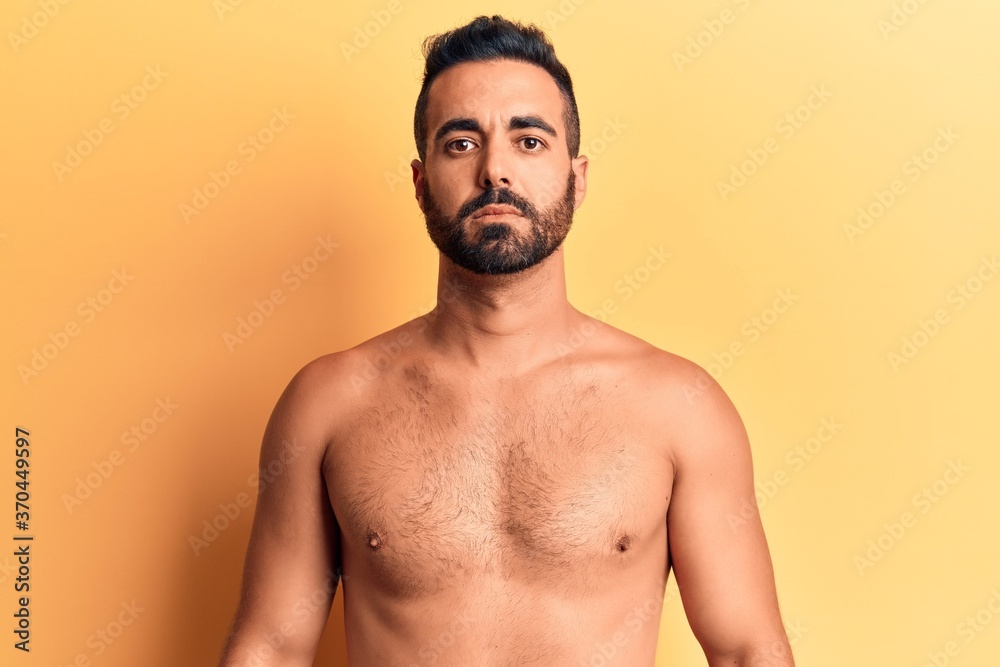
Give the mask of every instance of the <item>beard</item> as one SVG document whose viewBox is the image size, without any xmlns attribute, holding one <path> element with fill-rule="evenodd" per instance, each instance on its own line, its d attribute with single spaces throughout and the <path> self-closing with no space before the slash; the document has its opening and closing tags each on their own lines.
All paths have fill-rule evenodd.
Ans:
<svg viewBox="0 0 1000 667">
<path fill-rule="evenodd" d="M 432 195 L 429 183 L 425 183 L 425 219 L 429 236 L 442 254 L 461 267 L 478 274 L 496 275 L 517 273 L 535 265 L 548 257 L 562 244 L 571 227 L 575 200 L 575 174 L 571 168 L 563 197 L 541 213 L 532 203 L 507 188 L 490 188 L 462 206 L 453 218 L 443 213 Z M 466 228 L 470 215 L 490 204 L 505 204 L 517 208 L 530 225 L 526 231 L 509 223 L 497 222 L 486 224 L 478 232 L 478 238 L 469 238 L 477 233 Z"/>
</svg>

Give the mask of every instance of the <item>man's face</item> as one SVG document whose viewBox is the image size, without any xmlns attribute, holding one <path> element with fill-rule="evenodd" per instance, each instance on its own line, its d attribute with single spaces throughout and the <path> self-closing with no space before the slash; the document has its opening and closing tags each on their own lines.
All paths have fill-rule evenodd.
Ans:
<svg viewBox="0 0 1000 667">
<path fill-rule="evenodd" d="M 431 85 L 427 113 L 426 163 L 413 162 L 416 196 L 424 213 L 430 237 L 442 253 L 458 265 L 480 274 L 503 274 L 519 272 L 544 260 L 560 247 L 571 226 L 573 213 L 582 201 L 586 184 L 586 157 L 570 160 L 567 147 L 563 99 L 552 77 L 540 67 L 527 63 L 506 60 L 484 63 L 464 63 L 445 70 Z"/>
</svg>

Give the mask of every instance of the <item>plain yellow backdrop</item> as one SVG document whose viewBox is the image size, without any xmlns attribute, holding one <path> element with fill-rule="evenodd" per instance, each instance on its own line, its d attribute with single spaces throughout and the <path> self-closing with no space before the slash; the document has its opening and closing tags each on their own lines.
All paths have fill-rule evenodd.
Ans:
<svg viewBox="0 0 1000 667">
<path fill-rule="evenodd" d="M 437 259 L 409 185 L 413 110 L 422 70 L 421 40 L 486 12 L 544 27 L 573 78 L 582 118 L 582 150 L 591 157 L 589 193 L 567 241 L 568 294 L 575 306 L 711 370 L 738 406 L 751 437 L 760 506 L 774 561 L 781 605 L 799 665 L 996 665 L 1000 656 L 1000 558 L 997 436 L 1000 215 L 998 200 L 1000 5 L 991 0 L 865 1 L 718 0 L 672 3 L 573 0 L 501 3 L 403 0 L 352 3 L 204 0 L 174 2 L 7 0 L 0 10 L 3 138 L 1 238 L 5 455 L 0 458 L 0 654 L 3 665 L 211 665 L 235 607 L 255 496 L 254 475 L 263 427 L 280 392 L 297 369 L 317 356 L 355 344 L 433 307 Z M 14 650 L 14 428 L 31 433 L 31 653 Z M 660 637 L 658 667 L 705 664 L 671 580 Z M 316 665 L 344 664 L 342 600 L 338 594 Z M 646 266 L 653 252 L 670 253 L 664 265 Z"/>
</svg>

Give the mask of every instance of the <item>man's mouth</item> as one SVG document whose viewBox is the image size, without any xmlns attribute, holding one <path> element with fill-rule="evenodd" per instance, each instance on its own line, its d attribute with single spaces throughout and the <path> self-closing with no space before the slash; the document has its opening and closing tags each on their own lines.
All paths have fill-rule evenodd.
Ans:
<svg viewBox="0 0 1000 667">
<path fill-rule="evenodd" d="M 472 217 L 476 219 L 486 216 L 515 215 L 521 216 L 522 214 L 520 210 L 515 207 L 508 205 L 488 205 L 476 212 Z"/>
</svg>

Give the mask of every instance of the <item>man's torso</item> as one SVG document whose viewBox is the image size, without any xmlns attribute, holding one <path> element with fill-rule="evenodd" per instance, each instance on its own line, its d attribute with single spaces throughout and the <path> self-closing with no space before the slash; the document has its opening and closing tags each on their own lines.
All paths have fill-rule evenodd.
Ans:
<svg viewBox="0 0 1000 667">
<path fill-rule="evenodd" d="M 367 374 L 325 455 L 323 473 L 340 531 L 340 553 L 348 647 L 352 667 L 431 665 L 652 665 L 668 568 L 666 518 L 673 473 L 668 452 L 665 410 L 658 410 L 649 367 L 653 347 L 604 326 L 585 354 L 570 353 L 521 378 L 450 372 L 415 344 Z M 406 330 L 407 324 L 355 349 L 375 365 L 387 342 Z"/>
</svg>

